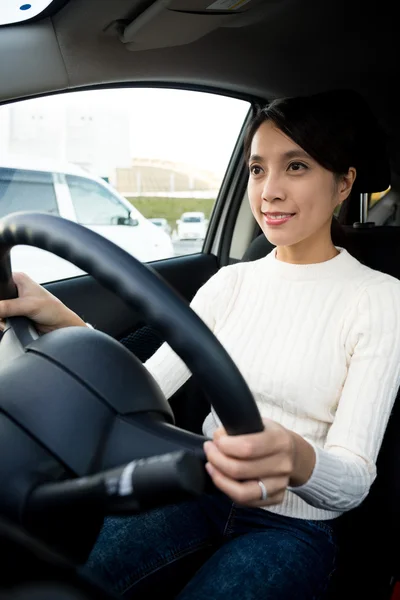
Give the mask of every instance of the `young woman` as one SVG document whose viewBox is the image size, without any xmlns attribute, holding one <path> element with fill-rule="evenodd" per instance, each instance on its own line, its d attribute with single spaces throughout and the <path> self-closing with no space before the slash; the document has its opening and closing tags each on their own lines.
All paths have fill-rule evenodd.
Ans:
<svg viewBox="0 0 400 600">
<path fill-rule="evenodd" d="M 107 519 L 85 568 L 113 588 L 120 594 L 140 598 L 157 589 L 165 596 L 173 580 L 178 600 L 233 598 L 309 599 L 322 597 L 335 566 L 335 518 L 363 502 L 376 475 L 375 463 L 389 416 L 400 382 L 400 281 L 362 265 L 342 247 L 333 246 L 330 230 L 334 211 L 350 194 L 360 163 L 360 137 L 349 116 L 333 103 L 329 93 L 315 96 L 277 100 L 260 111 L 250 125 L 244 151 L 249 171 L 248 194 L 253 215 L 266 237 L 277 247 L 265 259 L 224 267 L 199 290 L 191 305 L 231 354 L 253 393 L 264 420 L 264 432 L 243 436 L 227 436 L 213 410 L 204 423 L 207 470 L 218 491 L 184 503 L 160 508 L 136 516 Z M 20 298 L 0 303 L 0 317 L 23 314 L 34 320 L 41 331 L 85 323 L 49 293 L 22 274 L 14 274 Z M 191 376 L 189 370 L 166 343 L 145 364 L 168 398 Z"/>
</svg>

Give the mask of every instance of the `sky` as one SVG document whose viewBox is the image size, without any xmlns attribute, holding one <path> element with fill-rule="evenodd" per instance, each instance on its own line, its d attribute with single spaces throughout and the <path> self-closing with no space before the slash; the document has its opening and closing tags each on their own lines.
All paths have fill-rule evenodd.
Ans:
<svg viewBox="0 0 400 600">
<path fill-rule="evenodd" d="M 130 150 L 132 156 L 161 159 L 192 164 L 199 168 L 217 172 L 224 171 L 231 154 L 234 144 L 250 105 L 244 101 L 207 93 L 181 90 L 159 89 L 120 88 L 116 89 L 74 92 L 25 101 L 40 108 L 44 111 L 60 113 L 61 108 L 68 103 L 89 110 L 106 110 L 110 114 L 126 114 L 130 125 Z"/>
</svg>

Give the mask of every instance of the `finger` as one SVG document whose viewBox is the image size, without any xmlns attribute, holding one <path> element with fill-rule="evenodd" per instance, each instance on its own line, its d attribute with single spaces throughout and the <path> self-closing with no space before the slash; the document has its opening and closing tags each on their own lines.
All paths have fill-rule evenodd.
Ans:
<svg viewBox="0 0 400 600">
<path fill-rule="evenodd" d="M 292 442 L 290 437 L 284 429 L 280 427 L 267 427 L 260 433 L 236 436 L 222 435 L 214 442 L 217 446 L 224 454 L 241 459 L 251 459 L 260 458 L 280 452 L 292 453 Z"/>
<path fill-rule="evenodd" d="M 264 480 L 268 495 L 266 500 L 262 500 L 260 487 L 256 480 L 241 482 L 233 480 L 226 476 L 207 462 L 206 468 L 213 482 L 220 490 L 231 498 L 235 503 L 255 507 L 268 506 L 282 502 L 284 496 L 285 488 L 284 482 L 280 479 L 272 479 Z"/>
<path fill-rule="evenodd" d="M 33 310 L 32 302 L 26 298 L 16 298 L 8 300 L 0 300 L 0 318 L 4 319 L 5 318 L 13 316 L 30 316 L 30 314 Z"/>
<path fill-rule="evenodd" d="M 223 427 L 219 427 L 214 433 L 213 436 L 213 440 L 216 441 L 220 439 L 222 437 L 227 435 L 226 431 Z"/>
<path fill-rule="evenodd" d="M 293 467 L 292 460 L 287 454 L 279 453 L 265 457 L 253 459 L 239 459 L 228 456 L 221 452 L 217 446 L 211 442 L 205 442 L 204 448 L 208 461 L 220 471 L 227 476 L 233 479 L 240 480 L 257 479 L 261 477 L 282 476 L 290 477 Z"/>
<path fill-rule="evenodd" d="M 261 499 L 261 492 L 260 495 L 260 500 L 249 501 L 245 506 L 252 507 L 264 507 L 277 505 L 282 504 L 285 496 L 285 489 L 281 488 L 274 493 L 268 493 L 267 499 L 265 501 Z"/>
<path fill-rule="evenodd" d="M 12 274 L 12 278 L 17 288 L 19 296 L 21 293 L 28 286 L 33 283 L 33 282 L 30 277 L 26 274 L 22 272 L 13 272 Z"/>
</svg>

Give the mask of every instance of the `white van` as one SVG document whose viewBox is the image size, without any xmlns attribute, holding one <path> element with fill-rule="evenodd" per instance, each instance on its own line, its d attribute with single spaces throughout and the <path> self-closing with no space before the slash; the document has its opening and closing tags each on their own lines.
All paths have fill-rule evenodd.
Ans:
<svg viewBox="0 0 400 600">
<path fill-rule="evenodd" d="M 177 227 L 177 235 L 179 240 L 184 240 L 188 239 L 193 240 L 204 240 L 207 230 L 208 222 L 203 212 L 186 212 L 181 215 L 180 219 L 176 221 Z"/>
<path fill-rule="evenodd" d="M 101 178 L 93 175 L 75 165 L 52 165 L 47 160 L 41 164 L 30 159 L 24 162 L 0 163 L 0 218 L 13 212 L 22 211 L 36 211 L 54 214 L 79 223 L 97 232 L 113 242 L 143 262 L 173 257 L 174 250 L 170 236 L 149 221 L 109 184 Z M 28 246 L 18 246 L 11 251 L 12 271 L 22 271 L 40 283 L 52 281 L 82 274 L 81 270 L 66 261 L 47 252 Z"/>
</svg>

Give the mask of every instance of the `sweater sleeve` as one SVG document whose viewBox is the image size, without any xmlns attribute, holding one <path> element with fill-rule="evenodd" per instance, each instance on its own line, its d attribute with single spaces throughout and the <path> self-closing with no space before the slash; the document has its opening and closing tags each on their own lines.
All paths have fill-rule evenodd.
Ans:
<svg viewBox="0 0 400 600">
<path fill-rule="evenodd" d="M 313 445 L 316 453 L 316 463 L 310 479 L 301 486 L 288 488 L 310 504 L 319 508 L 335 511 L 346 511 L 359 505 L 367 495 L 376 475 L 376 460 L 388 421 L 400 384 L 400 282 L 392 280 L 372 285 L 361 294 L 349 341 L 352 352 L 348 372 L 334 419 L 323 448 Z"/>
<path fill-rule="evenodd" d="M 223 267 L 202 286 L 191 301 L 190 306 L 206 324 L 211 331 L 215 330 L 216 323 L 226 316 L 231 301 L 236 279 L 235 270 L 232 266 Z M 191 376 L 191 372 L 182 360 L 172 349 L 166 342 L 143 364 L 157 382 L 167 399 L 171 397 Z"/>
</svg>

